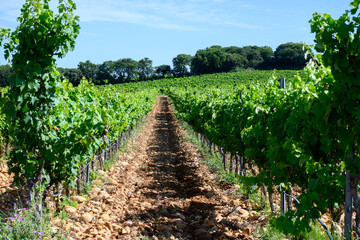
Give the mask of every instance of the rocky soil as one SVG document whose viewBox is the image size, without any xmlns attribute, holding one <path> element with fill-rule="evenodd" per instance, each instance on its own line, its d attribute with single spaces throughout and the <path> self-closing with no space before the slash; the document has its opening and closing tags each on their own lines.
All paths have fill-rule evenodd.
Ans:
<svg viewBox="0 0 360 240">
<path fill-rule="evenodd" d="M 63 209 L 69 213 L 68 222 L 62 227 L 70 232 L 70 239 L 235 239 L 252 239 L 252 233 L 254 229 L 264 217 L 250 210 L 250 206 L 245 202 L 240 201 L 233 193 L 238 189 L 225 184 L 215 184 L 216 177 L 201 160 L 201 154 L 194 144 L 183 140 L 187 136 L 175 118 L 167 97 L 161 96 L 154 109 L 147 118 L 144 128 L 133 140 L 128 150 L 120 155 L 119 160 L 108 172 L 99 172 L 106 181 L 91 190 L 87 196 L 76 196 L 71 198 L 80 204 L 76 207 L 67 206 Z M 55 227 L 60 227 L 60 220 L 56 218 L 52 222 Z"/>
<path fill-rule="evenodd" d="M 8 168 L 6 162 L 0 162 L 0 217 L 5 218 L 11 216 L 14 209 L 14 206 L 15 202 L 18 206 L 20 202 L 24 207 L 26 200 L 25 196 L 27 193 L 24 188 L 20 188 L 16 187 L 13 183 L 13 176 L 8 174 Z"/>
</svg>

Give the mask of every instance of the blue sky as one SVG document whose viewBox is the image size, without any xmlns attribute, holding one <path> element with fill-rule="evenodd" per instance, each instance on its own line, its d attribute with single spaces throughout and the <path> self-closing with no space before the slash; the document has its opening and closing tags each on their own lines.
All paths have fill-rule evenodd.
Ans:
<svg viewBox="0 0 360 240">
<path fill-rule="evenodd" d="M 153 60 L 153 66 L 164 64 L 172 65 L 172 59 L 181 53 L 195 55 L 196 51 L 213 45 L 230 46 L 245 46 L 252 45 L 273 47 L 274 52 L 278 45 L 288 42 L 304 42 L 308 44 L 313 44 L 314 35 L 310 33 L 310 27 L 309 22 L 314 12 L 328 13 L 337 18 L 349 7 L 350 0 L 209 0 L 75 0 L 78 9 L 76 13 L 80 18 L 81 32 L 77 40 L 74 52 L 69 53 L 65 58 L 57 61 L 58 66 L 63 67 L 76 68 L 79 62 L 88 60 L 98 64 L 108 60 L 117 60 L 121 58 L 130 58 L 137 60 L 147 57 Z M 20 14 L 21 7 L 25 0 L 0 0 L 0 27 L 14 29 L 17 25 L 16 19 Z M 0 66 L 7 63 L 3 57 L 3 50 L 0 48 Z M 57 1 L 53 0 L 56 6 Z"/>
</svg>

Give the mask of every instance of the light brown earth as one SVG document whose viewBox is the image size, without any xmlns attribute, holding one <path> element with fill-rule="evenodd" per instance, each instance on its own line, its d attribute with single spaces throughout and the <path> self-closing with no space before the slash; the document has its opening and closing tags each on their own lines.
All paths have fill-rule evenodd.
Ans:
<svg viewBox="0 0 360 240">
<path fill-rule="evenodd" d="M 20 201 L 23 206 L 26 204 L 25 195 L 27 193 L 24 188 L 20 188 L 16 187 L 13 183 L 13 175 L 9 175 L 8 173 L 8 169 L 7 165 L 5 161 L 1 161 L 0 164 L 0 217 L 5 218 L 11 216 L 13 211 L 14 211 L 14 203 L 16 203 L 18 208 L 19 206 Z"/>
<path fill-rule="evenodd" d="M 87 196 L 73 199 L 79 202 L 78 208 L 64 207 L 70 216 L 64 228 L 70 231 L 71 239 L 195 239 L 252 239 L 251 235 L 261 216 L 250 210 L 247 204 L 237 199 L 234 195 L 236 188 L 225 184 L 215 184 L 216 177 L 201 160 L 201 154 L 194 144 L 185 141 L 186 134 L 175 118 L 167 97 L 162 96 L 158 98 L 155 108 L 149 115 L 143 129 L 133 140 L 128 150 L 120 155 L 119 160 L 108 172 L 100 172 L 107 181 L 98 187 L 93 188 Z M 54 218 L 53 223 L 59 226 L 59 220 Z"/>
</svg>

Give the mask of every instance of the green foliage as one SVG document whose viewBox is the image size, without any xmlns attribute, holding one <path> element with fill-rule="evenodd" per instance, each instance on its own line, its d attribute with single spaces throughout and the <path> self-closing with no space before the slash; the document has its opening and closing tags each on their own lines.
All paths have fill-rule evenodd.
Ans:
<svg viewBox="0 0 360 240">
<path fill-rule="evenodd" d="M 96 78 L 93 79 L 93 82 L 97 85 L 103 85 L 109 83 L 113 83 L 115 82 L 114 71 L 114 62 L 110 61 L 105 61 L 105 62 L 97 66 L 97 68 L 95 74 Z"/>
<path fill-rule="evenodd" d="M 266 240 L 282 240 L 287 238 L 279 231 L 279 230 L 274 227 L 270 225 L 268 225 L 253 235 L 256 235 L 259 239 Z"/>
<path fill-rule="evenodd" d="M 69 68 L 59 68 L 57 69 L 62 76 L 64 78 L 68 79 L 70 83 L 72 83 L 73 86 L 77 86 L 79 85 L 81 80 L 82 80 L 82 73 L 79 69 Z"/>
<path fill-rule="evenodd" d="M 84 77 L 89 80 L 95 79 L 96 77 L 96 73 L 97 65 L 93 63 L 92 63 L 88 60 L 85 62 L 81 62 L 78 64 L 78 68 L 81 72 L 83 77 Z"/>
<path fill-rule="evenodd" d="M 157 67 L 156 67 L 155 71 L 157 74 L 161 74 L 163 78 L 164 77 L 166 76 L 164 75 L 171 74 L 171 67 L 168 65 L 161 65 Z"/>
<path fill-rule="evenodd" d="M 153 74 L 152 60 L 146 57 L 146 58 L 139 60 L 138 65 L 138 72 L 140 80 L 144 80 L 149 77 Z"/>
<path fill-rule="evenodd" d="M 180 76 L 184 76 L 185 74 L 189 73 L 190 65 L 192 60 L 192 56 L 187 54 L 180 54 L 173 58 L 173 69 L 174 73 Z"/>
<path fill-rule="evenodd" d="M 54 55 L 61 58 L 69 51 L 74 50 L 75 40 L 79 33 L 78 17 L 72 13 L 77 8 L 71 0 L 59 2 L 58 13 L 54 13 L 49 7 L 49 0 L 35 1 L 27 0 L 17 21 L 21 24 L 13 31 L 1 29 L 0 42 L 7 38 L 8 42 L 4 44 L 5 58 L 11 60 L 13 69 L 15 73 L 11 78 L 9 92 L 3 100 L 2 110 L 6 113 L 9 130 L 9 135 L 13 144 L 13 149 L 10 154 L 11 160 L 8 164 L 11 172 L 15 174 L 14 180 L 21 183 L 26 177 L 31 189 L 39 181 L 43 171 L 50 172 L 49 165 L 53 167 L 52 163 L 57 161 L 56 148 L 53 142 L 58 136 L 51 128 L 51 116 L 56 114 L 55 110 L 62 99 L 63 86 L 60 81 L 60 74 L 56 71 Z"/>
<path fill-rule="evenodd" d="M 288 43 L 282 44 L 277 47 L 274 53 L 274 64 L 277 69 L 291 69 L 298 70 L 303 69 L 306 65 L 306 63 L 310 60 L 310 56 L 306 57 L 305 59 L 305 55 L 308 49 L 304 48 L 304 44 L 298 43 L 294 43 L 290 42 Z"/>
<path fill-rule="evenodd" d="M 304 68 L 309 59 L 305 59 L 306 50 L 303 50 L 303 44 L 299 43 L 286 43 L 279 46 L 274 53 L 272 49 L 268 46 L 262 47 L 255 46 L 235 47 L 235 46 L 223 48 L 219 46 L 214 46 L 202 50 L 198 50 L 191 62 L 191 72 L 197 74 L 207 74 L 211 73 L 235 71 L 239 69 L 292 69 L 299 70 Z"/>
<path fill-rule="evenodd" d="M 78 202 L 74 200 L 72 200 L 66 196 L 62 196 L 61 201 L 61 206 L 59 207 L 64 208 L 66 206 L 71 206 L 76 208 L 78 206 Z"/>
<path fill-rule="evenodd" d="M 13 240 L 32 239 L 66 239 L 61 236 L 61 232 L 53 232 L 50 227 L 50 221 L 49 214 L 45 213 L 41 216 L 34 213 L 33 209 L 34 205 L 27 205 L 24 207 L 14 204 L 14 211 L 13 215 L 1 220 L 0 225 L 0 238 L 5 240 L 9 239 Z"/>
<path fill-rule="evenodd" d="M 322 79 L 322 83 L 327 89 L 326 110 L 324 111 L 327 123 L 331 128 L 331 132 L 334 134 L 332 138 L 324 138 L 324 142 L 336 149 L 336 153 L 332 154 L 334 157 L 333 163 L 337 165 L 341 165 L 349 171 L 349 184 L 351 191 L 351 195 L 348 199 L 352 197 L 357 214 L 356 219 L 356 233 L 360 237 L 360 197 L 358 191 L 358 186 L 360 178 L 360 127 L 359 123 L 360 115 L 360 72 L 359 68 L 360 60 L 360 34 L 359 30 L 360 24 L 359 0 L 353 0 L 350 5 L 352 10 L 346 10 L 344 14 L 337 19 L 333 19 L 329 14 L 323 14 L 315 13 L 310 21 L 311 25 L 311 31 L 316 34 L 315 44 L 315 49 L 322 54 L 321 59 L 323 65 L 330 68 L 333 75 L 333 79 Z"/>
<path fill-rule="evenodd" d="M 111 86 L 101 89 L 84 80 L 75 89 L 66 79 L 61 83 L 60 74 L 56 71 L 54 56 L 63 57 L 66 52 L 72 49 L 79 30 L 78 17 L 74 16 L 75 4 L 71 1 L 61 1 L 58 8 L 59 14 L 54 14 L 49 8 L 48 1 L 29 1 L 23 7 L 22 14 L 19 19 L 20 25 L 14 32 L 4 31 L 2 37 L 8 37 L 9 43 L 4 44 L 5 52 L 13 54 L 11 59 L 15 73 L 11 80 L 10 90 L 2 100 L 2 109 L 6 114 L 8 128 L 13 147 L 10 155 L 11 159 L 8 163 L 10 171 L 14 173 L 14 180 L 22 184 L 27 181 L 30 191 L 43 180 L 41 187 L 61 184 L 65 187 L 75 187 L 76 177 L 80 170 L 95 154 L 130 128 L 151 109 L 154 102 L 156 91 L 139 92 L 131 95 L 121 94 Z"/>
<path fill-rule="evenodd" d="M 328 113 L 332 115 L 338 114 L 338 117 L 330 118 L 329 121 L 333 120 L 333 124 L 338 127 L 339 140 L 343 143 L 341 147 L 343 152 L 349 155 L 352 151 L 359 152 L 359 144 L 360 130 L 358 120 L 360 117 L 360 109 L 359 105 L 360 101 L 360 84 L 359 80 L 360 74 L 359 66 L 360 62 L 360 34 L 358 28 L 360 27 L 359 2 L 354 0 L 351 4 L 352 9 L 347 11 L 337 20 L 333 19 L 329 14 L 323 14 L 315 13 L 310 23 L 312 32 L 316 33 L 315 48 L 318 51 L 323 53 L 322 58 L 324 65 L 331 68 L 334 77 L 334 81 L 323 81 L 329 89 L 329 93 L 332 100 L 329 103 Z M 359 159 L 359 155 L 355 154 L 355 159 L 347 159 L 347 169 L 352 170 L 360 171 Z"/>
<path fill-rule="evenodd" d="M 137 75 L 138 62 L 130 58 L 125 58 L 119 60 L 114 63 L 114 70 L 117 76 L 118 76 L 118 81 L 116 82 L 130 82 L 131 79 L 136 77 Z"/>
<path fill-rule="evenodd" d="M 204 50 L 198 50 L 191 63 L 191 69 L 193 73 L 200 74 L 211 73 L 222 72 L 226 70 L 222 68 L 224 67 L 227 57 L 225 53 L 221 48 L 217 47 L 211 47 Z"/>
</svg>

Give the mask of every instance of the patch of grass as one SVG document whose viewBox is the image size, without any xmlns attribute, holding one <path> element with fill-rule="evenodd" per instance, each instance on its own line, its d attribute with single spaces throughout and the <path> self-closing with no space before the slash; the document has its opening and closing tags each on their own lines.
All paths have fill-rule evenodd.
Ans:
<svg viewBox="0 0 360 240">
<path fill-rule="evenodd" d="M 63 195 L 62 200 L 60 207 L 62 208 L 66 206 L 71 206 L 76 208 L 78 205 L 77 201 L 73 200 L 72 200 L 66 196 L 64 196 Z"/>
<path fill-rule="evenodd" d="M 93 170 L 92 169 L 89 173 L 89 180 L 92 181 L 92 180 L 96 179 L 96 172 Z"/>
<path fill-rule="evenodd" d="M 254 235 L 258 238 L 264 240 L 283 240 L 287 238 L 275 228 L 273 226 L 269 225 L 267 225 L 267 226 L 256 232 L 255 233 Z"/>
<path fill-rule="evenodd" d="M 67 222 L 70 215 L 65 211 L 59 211 L 61 212 L 56 212 L 54 213 L 54 217 L 59 217 L 62 221 L 66 221 Z"/>
<path fill-rule="evenodd" d="M 329 239 L 329 238 L 326 232 L 318 222 L 311 224 L 311 229 L 309 232 L 305 232 L 300 235 L 296 236 L 286 236 L 283 234 L 275 227 L 270 224 L 259 230 L 254 234 L 256 238 L 267 240 L 281 240 L 285 239 L 294 240 L 324 240 Z M 333 239 L 335 240 L 339 240 L 343 239 L 342 237 L 336 234 L 332 234 Z"/>
<path fill-rule="evenodd" d="M 245 196 L 250 204 L 253 208 L 253 210 L 260 212 L 269 213 L 271 212 L 267 199 L 262 193 L 260 188 L 256 186 L 250 186 L 243 183 L 242 185 L 241 183 L 241 189 L 240 187 L 239 192 L 241 196 Z"/>
<path fill-rule="evenodd" d="M 197 138 L 195 134 L 190 125 L 189 125 L 185 122 L 180 120 L 181 124 L 181 126 L 185 129 L 187 133 L 187 137 L 182 139 L 182 141 L 188 141 L 194 143 L 198 148 L 202 154 L 203 160 L 210 167 L 212 171 L 217 173 L 222 176 L 228 174 L 223 170 L 222 163 L 222 162 L 220 158 L 221 157 L 216 154 L 214 154 L 210 153 L 209 149 L 206 145 L 202 144 L 201 140 Z"/>
<path fill-rule="evenodd" d="M 321 223 L 316 222 L 310 227 L 312 227 L 310 232 L 305 232 L 302 237 L 301 235 L 299 239 L 303 239 L 316 240 L 320 240 L 329 239 L 327 234 L 326 232 L 320 224 Z M 335 233 L 333 233 L 332 236 L 334 240 L 339 240 L 344 239 Z"/>
<path fill-rule="evenodd" d="M 90 181 L 90 182 L 86 184 L 85 185 L 83 189 L 83 193 L 85 194 L 89 194 L 91 190 L 94 185 L 92 182 L 92 180 L 95 180 L 93 179 L 91 180 Z"/>
</svg>

